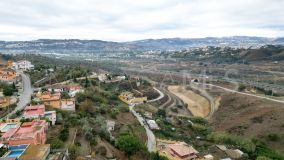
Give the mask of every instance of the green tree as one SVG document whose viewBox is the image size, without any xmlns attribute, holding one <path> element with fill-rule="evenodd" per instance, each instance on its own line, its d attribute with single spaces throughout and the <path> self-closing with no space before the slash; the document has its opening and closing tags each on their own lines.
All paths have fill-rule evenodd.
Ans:
<svg viewBox="0 0 284 160">
<path fill-rule="evenodd" d="M 157 113 L 156 114 L 161 117 L 165 117 L 166 115 L 166 111 L 163 109 L 158 109 Z"/>
<path fill-rule="evenodd" d="M 63 147 L 64 143 L 60 140 L 57 138 L 56 138 L 52 140 L 51 143 L 51 148 L 54 149 L 58 149 Z"/>
<path fill-rule="evenodd" d="M 70 98 L 69 94 L 65 91 L 63 92 L 61 92 L 61 98 L 64 99 L 69 99 Z"/>
<path fill-rule="evenodd" d="M 59 135 L 59 139 L 63 141 L 66 141 L 68 139 L 69 135 L 69 128 L 68 127 L 64 127 L 61 131 Z"/>
<path fill-rule="evenodd" d="M 124 134 L 119 136 L 116 142 L 117 147 L 121 150 L 125 152 L 128 156 L 130 156 L 136 153 L 136 152 L 141 150 L 142 148 L 143 150 L 143 145 L 139 142 L 137 138 L 132 135 L 126 134 Z"/>
<path fill-rule="evenodd" d="M 12 96 L 14 91 L 12 87 L 8 86 L 6 86 L 3 90 L 3 94 L 6 96 Z"/>
</svg>

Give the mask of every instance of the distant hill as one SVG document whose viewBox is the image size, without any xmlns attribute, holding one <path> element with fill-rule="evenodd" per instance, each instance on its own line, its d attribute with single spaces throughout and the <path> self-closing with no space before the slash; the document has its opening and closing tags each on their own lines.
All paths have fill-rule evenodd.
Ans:
<svg viewBox="0 0 284 160">
<path fill-rule="evenodd" d="M 194 60 L 199 60 L 208 62 L 219 63 L 242 63 L 246 62 L 263 61 L 280 61 L 284 60 L 284 46 L 282 45 L 265 45 L 258 48 L 246 48 L 248 49 L 243 48 L 221 47 L 215 47 L 211 46 L 203 48 L 196 48 L 188 50 L 175 51 L 171 52 L 171 57 L 174 58 Z"/>
<path fill-rule="evenodd" d="M 242 55 L 241 58 L 242 59 L 250 61 L 267 60 L 273 60 L 277 61 L 280 60 L 284 60 L 284 46 L 275 45 L 277 46 L 271 45 L 266 45 L 268 46 L 264 46 L 258 49 L 248 49 L 245 54 Z"/>
<path fill-rule="evenodd" d="M 256 46 L 267 45 L 272 44 L 270 45 L 284 44 L 284 38 L 279 38 L 275 39 L 262 37 L 255 37 L 237 36 L 232 37 L 228 37 L 218 38 L 214 37 L 198 38 L 175 38 L 153 39 L 149 39 L 127 42 L 115 42 L 96 40 L 90 40 L 68 39 L 41 39 L 33 41 L 0 41 L 0 52 L 9 53 L 35 52 L 40 53 L 54 53 L 52 52 L 61 53 L 106 53 L 127 52 L 136 51 L 159 50 L 179 50 L 193 47 L 214 46 L 244 47 Z"/>
</svg>

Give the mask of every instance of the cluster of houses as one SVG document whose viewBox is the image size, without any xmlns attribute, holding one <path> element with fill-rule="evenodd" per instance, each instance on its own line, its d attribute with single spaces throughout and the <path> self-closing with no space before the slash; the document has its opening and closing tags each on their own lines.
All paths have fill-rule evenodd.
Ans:
<svg viewBox="0 0 284 160">
<path fill-rule="evenodd" d="M 0 81 L 11 83 L 15 82 L 13 83 L 15 83 L 17 79 L 17 75 L 16 71 L 10 68 L 7 68 L 3 67 L 5 68 L 0 68 Z"/>
<path fill-rule="evenodd" d="M 21 60 L 16 62 L 9 60 L 6 66 L 0 68 L 0 81 L 9 82 L 9 83 L 14 82 L 16 82 L 18 76 L 16 71 L 19 70 L 29 70 L 34 69 L 34 65 L 29 61 L 25 60 Z"/>
<path fill-rule="evenodd" d="M 55 125 L 56 119 L 56 111 L 45 111 L 45 105 L 31 105 L 24 108 L 22 116 L 16 119 L 8 119 L 0 124 L 0 132 L 1 136 L 0 141 L 0 150 L 6 151 L 0 159 L 7 160 L 19 159 L 26 160 L 30 160 L 35 158 L 38 159 L 46 159 L 49 154 L 50 150 L 50 145 L 46 144 L 46 133 L 50 125 Z M 21 123 L 21 120 L 25 120 L 26 122 Z"/>
<path fill-rule="evenodd" d="M 81 85 L 61 85 L 57 84 L 57 85 L 48 86 L 46 91 L 43 91 L 39 90 L 36 94 L 35 98 L 33 100 L 36 102 L 41 102 L 45 105 L 51 106 L 51 107 L 63 110 L 70 111 L 75 111 L 75 98 L 76 93 L 81 92 L 82 90 L 80 86 Z M 63 92 L 65 92 L 67 93 L 69 97 L 68 98 L 64 97 L 62 97 Z"/>
</svg>

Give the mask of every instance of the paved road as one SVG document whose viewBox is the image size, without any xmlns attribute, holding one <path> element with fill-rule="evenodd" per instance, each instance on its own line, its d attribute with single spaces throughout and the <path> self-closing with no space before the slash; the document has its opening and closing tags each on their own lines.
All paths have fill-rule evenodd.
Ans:
<svg viewBox="0 0 284 160">
<path fill-rule="evenodd" d="M 31 96 L 33 92 L 33 90 L 31 86 L 31 82 L 29 76 L 23 73 L 20 73 L 21 77 L 22 77 L 23 91 L 21 94 L 20 92 L 19 101 L 17 104 L 17 107 L 11 112 L 6 116 L 9 116 L 17 112 L 18 110 L 22 110 L 29 102 L 30 104 L 31 98 Z"/>
<path fill-rule="evenodd" d="M 146 125 L 144 121 L 145 121 L 143 117 L 140 115 L 133 109 L 135 105 L 129 105 L 130 112 L 135 116 L 141 125 L 145 128 L 148 140 L 147 141 L 147 147 L 149 152 L 156 152 L 156 139 L 154 134 L 150 128 Z"/>
</svg>

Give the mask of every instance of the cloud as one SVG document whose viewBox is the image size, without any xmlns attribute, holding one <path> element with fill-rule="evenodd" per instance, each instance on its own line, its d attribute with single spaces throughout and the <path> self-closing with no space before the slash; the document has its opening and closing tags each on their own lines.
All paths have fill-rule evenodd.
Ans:
<svg viewBox="0 0 284 160">
<path fill-rule="evenodd" d="M 282 8 L 284 1 L 280 0 L 240 0 L 236 1 L 220 0 L 137 0 L 47 0 L 9 0 L 0 3 L 0 39 L 5 40 L 28 40 L 42 38 L 63 38 L 97 39 L 119 41 L 127 41 L 148 38 L 185 37 L 183 38 L 196 37 L 245 35 L 252 36 L 260 36 L 277 37 L 284 36 L 284 11 Z"/>
</svg>

